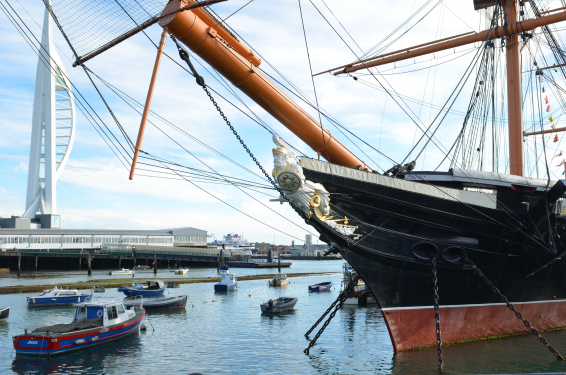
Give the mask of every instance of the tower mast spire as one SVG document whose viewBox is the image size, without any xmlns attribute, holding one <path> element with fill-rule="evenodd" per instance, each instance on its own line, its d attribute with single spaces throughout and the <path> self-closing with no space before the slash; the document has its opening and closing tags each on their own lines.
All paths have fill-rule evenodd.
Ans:
<svg viewBox="0 0 566 375">
<path fill-rule="evenodd" d="M 46 7 L 44 18 L 43 30 L 36 73 L 36 79 L 32 120 L 32 127 L 25 212 L 22 216 L 34 218 L 36 213 L 47 214 L 57 214 L 56 183 L 68 159 L 74 141 L 75 131 L 75 111 L 74 98 L 62 63 L 53 45 L 51 15 Z"/>
</svg>

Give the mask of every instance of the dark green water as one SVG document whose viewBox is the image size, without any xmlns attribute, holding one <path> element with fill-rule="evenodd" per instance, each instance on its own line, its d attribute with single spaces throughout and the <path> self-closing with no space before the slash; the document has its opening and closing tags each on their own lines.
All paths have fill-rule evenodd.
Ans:
<svg viewBox="0 0 566 375">
<path fill-rule="evenodd" d="M 12 354 L 12 336 L 41 325 L 69 322 L 75 309 L 68 307 L 30 309 L 26 307 L 26 295 L 0 295 L 0 306 L 11 306 L 9 322 L 0 323 L 0 374 L 121 374 L 125 373 L 146 374 L 188 374 L 192 372 L 207 374 L 433 374 L 437 368 L 436 349 L 394 354 L 384 322 L 377 307 L 363 308 L 346 306 L 339 311 L 308 356 L 302 352 L 308 343 L 303 335 L 338 295 L 341 273 L 328 276 L 316 276 L 294 279 L 286 288 L 268 288 L 266 280 L 240 282 L 239 291 L 215 295 L 212 284 L 186 284 L 177 289 L 168 289 L 171 294 L 188 294 L 195 307 L 187 306 L 186 310 L 150 314 L 151 322 L 155 328 L 144 333 L 88 350 L 49 359 L 23 357 Z M 553 356 L 534 336 L 530 335 L 443 348 L 447 372 L 452 374 L 475 373 L 508 373 L 565 372 L 566 365 L 555 360 Z M 261 316 L 259 304 L 269 299 L 280 296 L 298 296 L 299 300 L 294 312 L 279 316 Z M 340 271 L 342 263 L 331 261 L 319 262 L 295 261 L 289 272 L 327 271 Z M 566 331 L 543 334 L 557 350 L 566 355 Z M 326 293 L 308 293 L 307 285 L 328 280 L 333 281 L 337 289 Z M 194 274 L 213 274 L 211 269 L 190 270 Z M 244 275 L 256 271 L 233 268 L 235 274 Z M 59 280 L 83 277 L 79 275 L 57 275 Z M 122 296 L 114 289 L 104 293 L 108 297 Z"/>
</svg>

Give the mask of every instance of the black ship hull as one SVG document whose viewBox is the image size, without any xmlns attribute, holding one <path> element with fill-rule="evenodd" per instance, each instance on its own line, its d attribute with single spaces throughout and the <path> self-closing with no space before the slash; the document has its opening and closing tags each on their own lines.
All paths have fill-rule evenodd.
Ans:
<svg viewBox="0 0 566 375">
<path fill-rule="evenodd" d="M 499 188 L 493 208 L 473 205 L 458 200 L 432 196 L 394 186 L 387 185 L 308 168 L 303 165 L 304 174 L 308 180 L 322 184 L 331 194 L 331 214 L 335 219 L 347 217 L 349 226 L 357 227 L 354 235 L 344 235 L 313 214 L 309 221 L 321 235 L 321 239 L 341 253 L 368 285 L 382 309 L 395 350 L 407 350 L 434 345 L 436 341 L 433 301 L 433 282 L 430 255 L 433 251 L 437 257 L 438 281 L 443 342 L 447 343 L 527 332 L 526 327 L 501 301 L 491 288 L 461 259 L 462 250 L 536 328 L 541 330 L 566 327 L 566 261 L 558 259 L 565 248 L 560 241 L 560 233 L 565 232 L 560 220 L 538 206 L 544 194 L 521 188 Z M 458 188 L 412 182 L 446 192 Z M 556 244 L 554 251 L 549 248 L 544 238 L 553 240 Z"/>
</svg>

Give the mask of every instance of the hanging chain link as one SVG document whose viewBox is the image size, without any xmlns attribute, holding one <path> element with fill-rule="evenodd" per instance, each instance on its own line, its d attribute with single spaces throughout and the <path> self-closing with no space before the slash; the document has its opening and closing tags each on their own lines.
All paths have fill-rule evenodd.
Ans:
<svg viewBox="0 0 566 375">
<path fill-rule="evenodd" d="M 282 196 L 284 196 L 283 192 L 277 183 L 275 183 L 271 177 L 266 171 L 244 142 L 217 103 L 209 91 L 203 77 L 198 74 L 191 61 L 188 54 L 180 45 L 174 36 L 171 35 L 171 39 L 176 43 L 180 58 L 186 62 L 195 78 L 198 85 L 202 87 L 205 92 L 225 122 L 243 147 L 267 179 Z"/>
<path fill-rule="evenodd" d="M 336 305 L 337 303 L 341 301 L 342 295 L 345 294 L 349 295 L 351 293 L 359 278 L 358 276 L 357 278 L 353 280 L 343 292 L 342 291 L 336 300 L 335 300 L 325 312 L 317 321 L 307 332 L 304 336 L 308 339 L 308 337 L 310 334 L 330 312 Z M 355 280 L 355 285 L 354 283 Z"/>
<path fill-rule="evenodd" d="M 323 325 L 312 340 L 310 342 L 308 346 L 303 352 L 308 355 L 310 350 L 316 343 L 319 338 L 336 314 L 342 307 L 343 304 L 347 298 L 351 293 L 360 278 L 359 276 L 356 276 L 350 283 L 346 289 L 341 293 L 337 299 L 327 310 L 321 317 L 305 335 L 306 338 L 312 331 L 323 319 L 329 312 L 334 306 L 335 308 L 330 314 L 329 318 Z"/>
<path fill-rule="evenodd" d="M 439 310 L 439 304 L 438 283 L 436 263 L 436 254 L 433 254 L 431 259 L 433 284 L 434 298 L 435 320 L 436 326 L 437 350 L 439 371 L 442 372 L 444 368 L 442 344 L 441 333 L 440 321 Z"/>
<path fill-rule="evenodd" d="M 498 288 L 494 286 L 491 282 L 479 269 L 463 252 L 463 258 L 474 270 L 493 291 L 507 306 L 510 310 L 514 312 L 517 317 L 522 320 L 523 323 L 558 359 L 564 361 L 564 357 L 554 349 L 550 343 L 541 335 L 521 313 L 516 310 L 513 304 L 509 302 L 507 298 L 500 292 Z"/>
</svg>

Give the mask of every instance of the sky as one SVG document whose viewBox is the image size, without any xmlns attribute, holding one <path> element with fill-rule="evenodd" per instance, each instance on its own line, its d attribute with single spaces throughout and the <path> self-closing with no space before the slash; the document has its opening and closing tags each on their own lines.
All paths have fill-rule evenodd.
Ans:
<svg viewBox="0 0 566 375">
<path fill-rule="evenodd" d="M 407 32 L 383 52 L 389 52 L 453 35 L 485 29 L 485 22 L 473 8 L 473 0 L 444 0 L 413 28 L 401 24 L 427 0 L 378 1 L 372 0 L 333 0 L 300 0 L 304 30 L 298 1 L 250 0 L 230 0 L 212 7 L 223 19 L 245 5 L 226 22 L 264 58 L 260 69 L 281 80 L 273 66 L 311 99 L 317 95 L 319 106 L 358 137 L 397 162 L 402 161 L 422 133 L 390 95 L 369 85 L 379 85 L 372 76 L 364 75 L 357 80 L 325 74 L 311 78 L 309 59 L 314 73 L 352 62 L 401 25 L 395 37 Z M 78 112 L 75 142 L 68 162 L 57 184 L 58 208 L 63 228 L 150 229 L 193 227 L 205 230 L 218 239 L 228 233 L 242 234 L 249 240 L 281 244 L 302 243 L 307 233 L 316 234 L 313 228 L 305 224 L 289 206 L 269 201 L 277 195 L 271 190 L 240 190 L 232 186 L 176 179 L 176 175 L 160 175 L 167 178 L 146 177 L 147 173 L 139 169 L 131 182 L 128 178 L 128 171 L 83 115 Z M 151 109 L 184 132 L 180 132 L 150 115 L 155 125 L 148 124 L 142 149 L 156 156 L 187 166 L 265 184 L 260 171 L 233 135 L 201 88 L 175 62 L 182 63 L 172 41 L 167 40 L 165 51 L 174 61 L 165 56 L 161 64 Z M 0 216 L 21 215 L 24 211 L 37 55 L 8 20 L 4 13 L 0 13 L 0 197 Z M 476 51 L 473 45 L 380 67 L 379 81 L 404 96 L 406 105 L 426 128 L 433 120 L 468 67 Z M 144 102 L 157 50 L 144 34 L 139 34 L 86 63 L 90 70 L 139 102 Z M 271 134 L 218 95 L 213 93 L 221 109 L 264 168 L 270 174 L 273 164 Z M 251 116 L 250 110 L 289 143 L 309 157 L 317 157 L 312 150 L 237 89 L 232 92 L 221 85 L 209 66 L 196 57 L 195 67 L 211 87 Z M 69 78 L 114 133 L 120 132 L 82 68 L 72 68 L 72 52 L 55 26 L 54 41 Z M 435 136 L 445 149 L 450 148 L 461 128 L 471 91 L 469 85 L 464 89 Z M 323 119 L 322 124 L 364 161 L 381 172 L 394 164 L 374 150 Z M 135 141 L 141 116 L 100 82 L 95 81 L 129 138 Z M 44 9 L 42 1 L 7 0 L 39 40 Z M 444 157 L 443 152 L 431 144 L 419 158 L 416 170 L 434 170 Z M 159 40 L 161 29 L 156 24 L 145 31 L 156 44 Z M 247 168 L 239 167 L 205 147 L 196 139 Z M 545 1 L 547 8 L 559 8 L 560 1 Z M 552 178 L 561 174 L 553 163 Z M 232 93 L 236 93 L 248 108 L 242 105 Z M 559 151 L 561 140 L 550 152 Z M 315 118 L 317 111 L 305 107 Z M 305 34 L 308 44 L 308 57 L 305 45 Z M 445 162 L 439 170 L 449 168 Z M 431 1 L 428 10 L 438 1 Z"/>
</svg>

